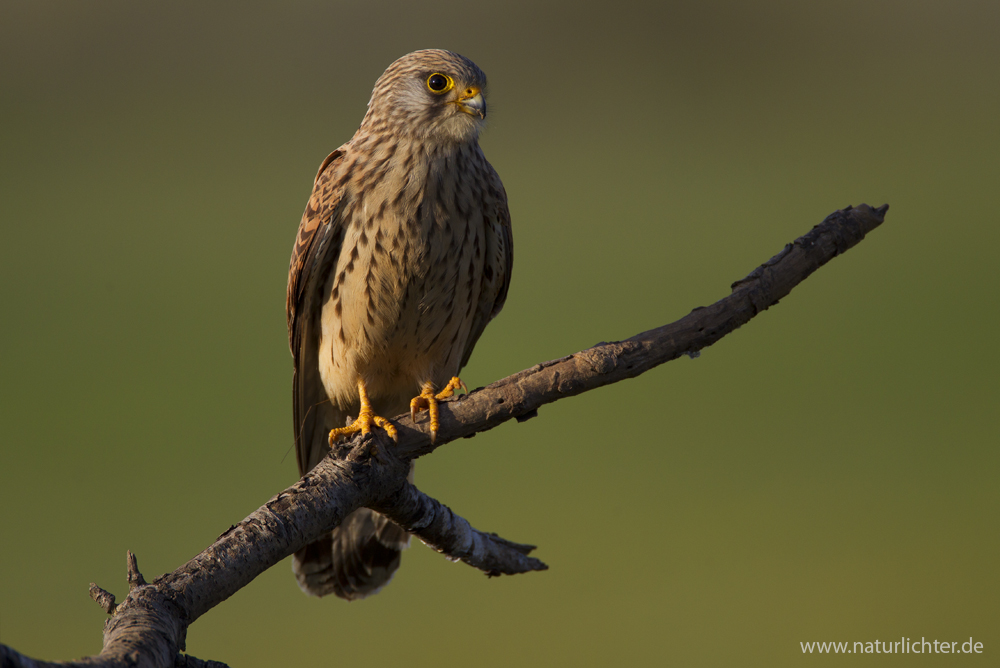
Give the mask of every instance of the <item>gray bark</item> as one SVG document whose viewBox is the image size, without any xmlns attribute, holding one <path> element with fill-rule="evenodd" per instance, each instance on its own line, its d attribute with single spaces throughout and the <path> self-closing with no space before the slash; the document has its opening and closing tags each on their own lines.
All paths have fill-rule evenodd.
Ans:
<svg viewBox="0 0 1000 668">
<path fill-rule="evenodd" d="M 103 650 L 99 656 L 59 664 L 34 661 L 0 644 L 0 668 L 23 666 L 224 666 L 184 655 L 186 629 L 203 614 L 251 582 L 260 573 L 339 524 L 348 513 L 362 506 L 382 512 L 438 551 L 492 575 L 520 573 L 548 568 L 540 561 L 527 555 L 535 548 L 472 529 L 468 522 L 406 481 L 410 461 L 458 438 L 468 437 L 512 419 L 530 419 L 545 404 L 635 376 L 684 354 L 695 355 L 775 303 L 819 267 L 858 243 L 883 221 L 888 205 L 875 209 L 865 205 L 837 211 L 744 278 L 732 283 L 732 294 L 707 307 L 699 307 L 680 320 L 618 342 L 604 343 L 560 359 L 542 363 L 442 405 L 436 442 L 431 442 L 424 415 L 414 424 L 406 414 L 395 419 L 400 440 L 394 445 L 379 439 L 380 430 L 342 445 L 294 485 L 282 491 L 180 568 L 147 585 L 139 572 L 133 554 L 128 554 L 129 595 L 118 605 L 111 594 L 92 584 L 91 595 L 111 616 L 105 625 Z"/>
</svg>

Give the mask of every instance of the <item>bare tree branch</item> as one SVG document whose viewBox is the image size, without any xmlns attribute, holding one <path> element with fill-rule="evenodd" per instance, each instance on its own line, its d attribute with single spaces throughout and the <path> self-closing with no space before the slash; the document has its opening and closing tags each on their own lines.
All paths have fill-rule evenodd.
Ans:
<svg viewBox="0 0 1000 668">
<path fill-rule="evenodd" d="M 220 665 L 181 655 L 187 627 L 203 614 L 251 582 L 260 573 L 339 524 L 346 515 L 363 505 L 383 512 L 441 552 L 492 575 L 545 569 L 543 562 L 527 556 L 534 546 L 521 545 L 472 529 L 468 522 L 406 482 L 410 459 L 426 455 L 447 442 L 493 428 L 506 420 L 533 418 L 541 405 L 635 376 L 683 354 L 695 355 L 775 303 L 819 267 L 861 241 L 866 234 L 882 223 L 889 205 L 876 209 L 863 205 L 838 211 L 734 285 L 730 295 L 707 307 L 699 307 L 678 321 L 619 342 L 603 343 L 576 354 L 534 366 L 441 406 L 437 444 L 432 444 L 423 418 L 418 426 L 405 415 L 394 420 L 400 433 L 398 444 L 376 443 L 376 436 L 358 437 L 338 449 L 296 483 L 224 533 L 210 547 L 173 572 L 146 585 L 130 552 L 128 564 L 129 595 L 117 606 L 113 596 L 92 584 L 91 594 L 112 616 L 105 628 L 102 654 L 66 665 L 36 662 L 0 645 L 0 667 L 53 665 L 154 667 Z"/>
<path fill-rule="evenodd" d="M 654 367 L 687 354 L 695 355 L 779 301 L 823 264 L 854 246 L 883 221 L 888 204 L 874 210 L 866 204 L 837 211 L 748 275 L 732 284 L 732 294 L 707 307 L 699 307 L 676 322 L 638 334 L 624 341 L 598 344 L 591 348 L 563 358 L 543 363 L 505 378 L 442 406 L 436 443 L 432 443 L 422 425 L 419 430 L 404 416 L 395 420 L 401 428 L 397 453 L 406 459 L 422 456 L 453 440 L 490 429 L 513 417 L 524 419 L 532 417 L 542 405 L 629 378 L 635 377 Z"/>
<path fill-rule="evenodd" d="M 513 543 L 491 533 L 480 532 L 446 506 L 421 492 L 408 482 L 396 495 L 377 504 L 374 508 L 417 537 L 430 547 L 454 560 L 459 560 L 484 572 L 489 576 L 509 575 L 538 570 L 547 570 L 547 566 L 538 559 L 527 556 L 536 546 Z"/>
</svg>

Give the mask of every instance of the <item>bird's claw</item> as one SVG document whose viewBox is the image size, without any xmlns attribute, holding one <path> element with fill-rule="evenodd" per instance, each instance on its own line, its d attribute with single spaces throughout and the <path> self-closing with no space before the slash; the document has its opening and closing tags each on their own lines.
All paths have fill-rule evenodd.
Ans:
<svg viewBox="0 0 1000 668">
<path fill-rule="evenodd" d="M 360 402 L 360 409 L 358 417 L 348 426 L 332 429 L 329 434 L 329 442 L 331 449 L 341 436 L 350 436 L 359 432 L 365 435 L 371 432 L 373 425 L 382 428 L 394 441 L 398 442 L 398 432 L 395 426 L 387 419 L 376 414 L 372 408 L 363 381 L 359 381 L 358 385 Z"/>
<path fill-rule="evenodd" d="M 441 391 L 435 394 L 431 383 L 425 383 L 422 388 L 421 394 L 411 400 L 410 406 L 411 412 L 411 420 L 416 421 L 417 414 L 423 410 L 427 410 L 429 414 L 430 430 L 432 444 L 436 439 L 436 435 L 440 425 L 438 403 L 454 395 L 456 390 L 460 388 L 467 393 L 467 387 L 459 377 L 453 377 Z"/>
</svg>

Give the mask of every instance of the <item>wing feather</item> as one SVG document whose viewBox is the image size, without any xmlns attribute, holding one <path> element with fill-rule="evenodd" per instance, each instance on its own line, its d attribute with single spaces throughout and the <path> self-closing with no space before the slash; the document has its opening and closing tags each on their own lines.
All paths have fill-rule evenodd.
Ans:
<svg viewBox="0 0 1000 668">
<path fill-rule="evenodd" d="M 325 439 L 319 434 L 343 423 L 345 416 L 330 403 L 319 375 L 318 353 L 320 328 L 319 317 L 327 277 L 339 255 L 343 234 L 340 212 L 344 201 L 344 186 L 336 181 L 337 168 L 344 154 L 343 146 L 329 155 L 321 165 L 299 227 L 290 263 L 286 306 L 290 348 L 293 356 L 293 407 L 296 453 L 300 474 L 305 474 L 326 454 Z"/>
<path fill-rule="evenodd" d="M 496 172 L 490 168 L 490 181 L 486 211 L 488 211 L 485 257 L 485 274 L 478 308 L 474 316 L 469 338 L 462 356 L 461 368 L 467 364 L 475 346 L 489 322 L 501 311 L 506 300 L 511 278 L 513 258 L 512 241 L 512 228 L 505 190 Z"/>
</svg>

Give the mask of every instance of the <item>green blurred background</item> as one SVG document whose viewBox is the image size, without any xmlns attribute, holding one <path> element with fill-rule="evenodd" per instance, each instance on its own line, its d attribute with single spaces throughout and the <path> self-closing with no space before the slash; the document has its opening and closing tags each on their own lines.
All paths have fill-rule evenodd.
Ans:
<svg viewBox="0 0 1000 668">
<path fill-rule="evenodd" d="M 284 296 L 288 256 L 317 165 L 360 123 L 374 81 L 394 58 L 420 47 L 452 48 L 474 59 L 491 77 L 490 126 L 481 143 L 507 187 L 515 230 L 515 272 L 506 308 L 484 335 L 463 377 L 472 388 L 543 361 L 666 323 L 728 294 L 728 286 L 834 210 L 853 203 L 891 204 L 885 225 L 744 328 L 692 360 L 684 358 L 631 381 L 545 407 L 538 418 L 445 446 L 417 466 L 417 484 L 483 529 L 537 545 L 549 572 L 490 580 L 415 543 L 388 589 L 359 603 L 306 598 L 295 585 L 287 560 L 198 621 L 187 635 L 190 653 L 240 666 L 336 665 L 855 665 L 858 657 L 803 657 L 800 641 L 981 640 L 983 656 L 921 656 L 920 665 L 994 665 L 1000 646 L 997 245 L 1000 172 L 1000 4 L 993 2 L 548 3 L 364 3 L 4 2 L 0 18 L 0 291 L 2 298 L 0 641 L 38 658 L 67 659 L 99 652 L 104 614 L 86 595 L 91 580 L 123 597 L 127 548 L 148 579 L 174 569 L 295 479 Z"/>
</svg>

